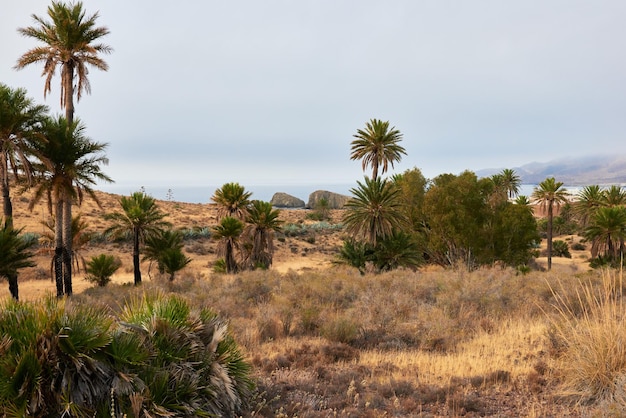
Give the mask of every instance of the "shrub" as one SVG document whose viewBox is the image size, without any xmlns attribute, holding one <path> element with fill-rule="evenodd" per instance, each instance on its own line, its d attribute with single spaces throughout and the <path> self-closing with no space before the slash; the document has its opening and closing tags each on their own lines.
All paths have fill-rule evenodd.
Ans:
<svg viewBox="0 0 626 418">
<path fill-rule="evenodd" d="M 569 246 L 566 241 L 560 240 L 554 240 L 553 243 L 552 251 L 552 255 L 556 257 L 560 257 L 571 258 L 571 254 L 569 251 Z"/>
<path fill-rule="evenodd" d="M 153 294 L 133 298 L 123 307 L 118 324 L 107 309 L 72 303 L 50 297 L 42 302 L 32 303 L 6 302 L 0 312 L 0 416 L 239 416 L 246 406 L 253 387 L 249 375 L 250 369 L 228 331 L 226 324 L 208 309 L 194 310 L 181 298 Z"/>
<path fill-rule="evenodd" d="M 101 287 L 106 286 L 111 280 L 111 276 L 118 270 L 122 263 L 119 259 L 111 255 L 102 254 L 92 257 L 87 264 L 86 270 L 87 274 L 85 278 L 88 281 L 96 284 Z"/>
<path fill-rule="evenodd" d="M 556 345 L 560 347 L 560 366 L 563 377 L 563 382 L 568 391 L 579 396 L 581 401 L 604 401 L 620 404 L 622 411 L 626 406 L 626 393 L 623 388 L 626 381 L 626 329 L 623 324 L 626 319 L 626 309 L 622 295 L 621 281 L 614 276 L 618 274 L 605 272 L 600 290 L 590 283 L 579 283 L 574 304 L 559 293 L 566 293 L 562 284 L 560 289 L 552 289 L 556 302 L 557 317 L 551 320 L 551 338 Z"/>
</svg>

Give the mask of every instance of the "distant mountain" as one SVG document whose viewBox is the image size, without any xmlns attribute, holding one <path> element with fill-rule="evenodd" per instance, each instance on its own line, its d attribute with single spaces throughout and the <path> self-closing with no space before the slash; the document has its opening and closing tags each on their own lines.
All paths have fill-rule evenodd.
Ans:
<svg viewBox="0 0 626 418">
<path fill-rule="evenodd" d="M 520 177 L 523 184 L 537 184 L 549 177 L 553 177 L 558 181 L 570 186 L 582 186 L 595 184 L 600 185 L 626 185 L 626 155 L 612 156 L 602 155 L 574 158 L 566 158 L 554 160 L 544 163 L 534 162 L 518 167 L 513 168 Z M 500 172 L 504 168 L 477 170 L 477 177 L 487 177 Z"/>
</svg>

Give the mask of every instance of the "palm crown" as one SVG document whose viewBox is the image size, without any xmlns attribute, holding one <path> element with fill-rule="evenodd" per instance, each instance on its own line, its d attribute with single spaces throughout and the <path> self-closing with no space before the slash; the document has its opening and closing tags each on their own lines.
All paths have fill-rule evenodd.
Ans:
<svg viewBox="0 0 626 418">
<path fill-rule="evenodd" d="M 353 135 L 356 139 L 352 141 L 351 156 L 351 160 L 361 159 L 363 170 L 370 166 L 372 167 L 372 176 L 375 180 L 378 176 L 378 168 L 382 165 L 382 173 L 387 172 L 389 163 L 393 168 L 394 162 L 400 161 L 402 154 L 406 155 L 406 150 L 398 144 L 402 138 L 402 134 L 395 127 L 389 128 L 389 122 L 376 119 L 371 119 L 366 125 L 365 130 L 358 129 L 357 134 Z"/>
</svg>

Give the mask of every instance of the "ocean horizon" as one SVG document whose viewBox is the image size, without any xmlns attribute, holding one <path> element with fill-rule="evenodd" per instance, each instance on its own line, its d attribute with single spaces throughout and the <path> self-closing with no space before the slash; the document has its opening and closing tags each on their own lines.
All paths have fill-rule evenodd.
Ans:
<svg viewBox="0 0 626 418">
<path fill-rule="evenodd" d="M 210 203 L 210 198 L 220 186 L 174 186 L 170 187 L 158 186 L 152 186 L 108 184 L 98 186 L 97 189 L 104 192 L 122 195 L 127 195 L 143 189 L 149 195 L 159 200 L 174 201 L 189 203 Z M 353 194 L 349 191 L 357 186 L 356 182 L 352 184 L 346 183 L 337 184 L 303 185 L 269 185 L 243 186 L 252 194 L 251 198 L 269 202 L 275 193 L 285 193 L 300 199 L 306 203 L 313 192 L 322 190 L 349 196 Z M 521 184 L 519 195 L 530 196 L 537 184 Z M 580 186 L 564 186 L 573 196 L 583 188 Z"/>
</svg>

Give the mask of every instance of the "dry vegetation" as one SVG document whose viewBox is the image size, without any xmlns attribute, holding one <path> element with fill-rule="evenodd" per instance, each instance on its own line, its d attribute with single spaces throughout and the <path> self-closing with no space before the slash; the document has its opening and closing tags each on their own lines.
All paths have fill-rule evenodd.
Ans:
<svg viewBox="0 0 626 418">
<path fill-rule="evenodd" d="M 317 417 L 337 416 L 364 417 L 399 416 L 619 416 L 626 402 L 624 365 L 610 363 L 619 372 L 600 380 L 597 387 L 620 386 L 605 393 L 587 390 L 576 375 L 582 369 L 587 382 L 599 363 L 607 361 L 616 347 L 611 335 L 592 336 L 610 323 L 619 325 L 610 332 L 620 335 L 623 313 L 621 302 L 621 286 L 604 285 L 615 282 L 619 273 L 590 272 L 585 262 L 588 252 L 572 250 L 573 260 L 554 259 L 553 271 L 518 275 L 511 269 L 483 269 L 469 273 L 461 268 L 448 270 L 430 267 L 416 272 L 400 270 L 385 274 L 361 276 L 356 270 L 331 264 L 341 241 L 341 232 L 333 228 L 312 228 L 303 211 L 282 211 L 282 220 L 294 226 L 291 233 L 279 237 L 273 270 L 249 272 L 230 276 L 212 272 L 216 245 L 208 237 L 186 240 L 185 251 L 194 261 L 172 282 L 148 273 L 149 265 L 143 266 L 145 284 L 140 288 L 131 287 L 132 271 L 129 242 L 113 243 L 94 240 L 83 253 L 86 258 L 101 253 L 119 255 L 124 265 L 107 288 L 94 288 L 78 273 L 74 280 L 75 300 L 106 305 L 114 311 L 126 297 L 155 287 L 184 296 L 193 304 L 210 307 L 229 320 L 232 331 L 253 367 L 258 389 L 250 416 Z M 159 202 L 175 227 L 200 230 L 216 223 L 212 205 Z M 37 299 L 55 288 L 48 275 L 50 257 L 42 252 L 37 258 L 38 267 L 22 271 L 19 291 L 22 299 Z M 117 196 L 101 193 L 104 211 L 87 202 L 79 210 L 95 233 L 106 229 L 102 213 L 118 210 Z M 40 221 L 48 215 L 46 206 L 37 207 L 33 213 L 26 212 L 26 197 L 15 199 L 16 225 L 30 232 L 42 233 Z M 593 359 L 581 349 L 576 356 L 568 347 L 605 339 L 605 349 Z M 0 297 L 9 298 L 7 287 L 0 289 Z M 579 334 L 581 316 L 587 328 Z M 577 237 L 560 237 L 571 242 Z M 331 214 L 338 221 L 340 213 Z"/>
</svg>

